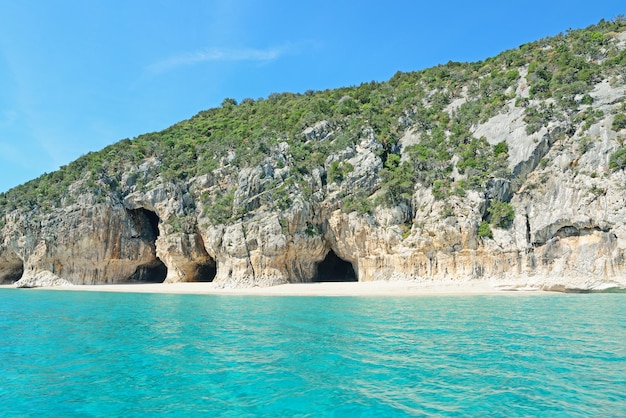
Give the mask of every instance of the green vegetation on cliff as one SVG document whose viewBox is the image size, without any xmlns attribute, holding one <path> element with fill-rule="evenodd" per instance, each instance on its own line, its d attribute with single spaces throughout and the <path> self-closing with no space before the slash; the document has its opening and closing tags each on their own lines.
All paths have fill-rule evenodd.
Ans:
<svg viewBox="0 0 626 418">
<path fill-rule="evenodd" d="M 374 180 L 355 190 L 344 190 L 341 208 L 346 211 L 369 212 L 377 205 L 410 205 L 416 187 L 431 187 L 434 198 L 463 197 L 468 190 L 484 190 L 488 180 L 494 178 L 515 180 L 507 161 L 509 150 L 505 141 L 492 145 L 485 138 L 474 136 L 476 127 L 498 114 L 512 102 L 524 109 L 527 134 L 533 134 L 554 121 L 581 121 L 587 128 L 602 114 L 592 109 L 593 97 L 589 94 L 598 81 L 626 76 L 626 49 L 619 47 L 616 35 L 626 29 L 626 20 L 620 18 L 580 30 L 576 30 L 527 44 L 480 62 L 468 63 L 454 62 L 415 72 L 395 74 L 389 81 L 364 83 L 358 86 L 331 90 L 273 94 L 264 99 L 224 100 L 221 107 L 204 111 L 163 131 L 123 140 L 100 151 L 87 154 L 57 171 L 49 173 L 0 195 L 0 213 L 6 214 L 14 210 L 44 212 L 72 204 L 85 193 L 97 201 L 122 198 L 131 192 L 148 190 L 158 183 L 188 184 L 189 179 L 201 176 L 231 179 L 219 184 L 219 193 L 205 193 L 197 199 L 203 203 L 202 212 L 216 223 L 224 223 L 262 206 L 277 209 L 289 207 L 295 195 L 309 199 L 318 190 L 317 177 L 324 186 L 334 184 L 340 187 L 357 171 L 348 153 L 372 135 L 381 147 L 373 148 L 381 163 Z M 261 189 L 244 201 L 236 195 L 238 172 L 260 166 L 272 166 L 262 170 Z M 504 227 L 511 223 L 513 212 L 499 203 L 490 207 L 492 224 Z M 622 148 L 611 159 L 611 168 L 622 170 L 625 166 Z M 618 113 L 613 120 L 614 129 L 625 129 L 624 115 Z M 409 131 L 417 140 L 404 143 L 402 139 Z M 521 88 L 529 89 L 526 97 L 515 93 Z M 490 235 L 483 226 L 482 237 Z"/>
</svg>

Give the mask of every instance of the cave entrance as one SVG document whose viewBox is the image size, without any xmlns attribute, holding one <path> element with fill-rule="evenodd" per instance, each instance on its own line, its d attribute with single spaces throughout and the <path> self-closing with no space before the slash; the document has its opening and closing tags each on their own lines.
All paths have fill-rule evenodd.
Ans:
<svg viewBox="0 0 626 418">
<path fill-rule="evenodd" d="M 159 237 L 159 229 L 158 227 L 160 220 L 157 214 L 156 213 L 145 209 L 141 209 L 148 221 L 153 234 L 155 238 L 155 239 Z"/>
<path fill-rule="evenodd" d="M 155 241 L 159 236 L 159 227 L 158 227 L 160 220 L 159 216 L 153 211 L 148 210 L 144 208 L 139 208 L 137 209 L 127 210 L 134 223 L 135 227 L 142 236 Z"/>
<path fill-rule="evenodd" d="M 194 265 L 191 278 L 191 281 L 196 282 L 212 282 L 216 276 L 217 272 L 217 266 L 216 261 L 209 257 L 208 258 Z"/>
<path fill-rule="evenodd" d="M 133 275 L 128 278 L 128 281 L 132 282 L 147 283 L 162 283 L 165 281 L 165 277 L 167 277 L 167 268 L 158 256 L 155 260 L 147 264 L 144 264 L 138 267 L 133 274 Z"/>
<path fill-rule="evenodd" d="M 135 229 L 139 232 L 141 238 L 151 243 L 154 253 L 154 260 L 142 265 L 138 266 L 136 270 L 127 280 L 131 282 L 152 283 L 163 283 L 167 276 L 167 267 L 156 255 L 156 241 L 160 234 L 159 229 L 160 218 L 155 212 L 144 208 L 127 210 L 134 224 Z"/>
<path fill-rule="evenodd" d="M 354 282 L 359 281 L 351 263 L 342 259 L 336 255 L 334 251 L 330 250 L 323 261 L 320 262 L 317 266 L 317 271 L 312 280 L 314 282 Z"/>
<path fill-rule="evenodd" d="M 163 283 L 167 275 L 167 268 L 163 262 L 157 257 L 153 262 L 144 265 L 138 266 L 134 274 L 128 279 L 130 282 L 149 283 Z"/>
<path fill-rule="evenodd" d="M 12 254 L 4 260 L 0 260 L 0 284 L 12 284 L 17 281 L 22 277 L 24 270 L 24 263 L 16 254 Z"/>
</svg>

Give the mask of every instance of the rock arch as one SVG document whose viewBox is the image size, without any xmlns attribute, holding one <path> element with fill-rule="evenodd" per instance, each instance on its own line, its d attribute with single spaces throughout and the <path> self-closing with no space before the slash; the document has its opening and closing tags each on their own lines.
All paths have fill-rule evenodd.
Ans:
<svg viewBox="0 0 626 418">
<path fill-rule="evenodd" d="M 157 248 L 157 254 L 166 265 L 168 269 L 166 283 L 189 282 L 212 282 L 215 278 L 217 274 L 217 262 L 206 250 L 203 239 L 199 231 L 197 230 L 192 233 L 176 233 L 159 238 Z"/>
<path fill-rule="evenodd" d="M 316 272 L 311 282 L 354 282 L 358 281 L 358 277 L 352 264 L 336 255 L 336 253 L 331 249 L 323 260 L 318 263 L 316 267 Z"/>
</svg>

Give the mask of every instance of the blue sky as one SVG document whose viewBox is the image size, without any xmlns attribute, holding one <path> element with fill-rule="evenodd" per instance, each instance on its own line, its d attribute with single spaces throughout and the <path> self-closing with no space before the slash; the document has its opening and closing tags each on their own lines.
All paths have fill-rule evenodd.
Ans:
<svg viewBox="0 0 626 418">
<path fill-rule="evenodd" d="M 397 70 L 413 71 L 450 61 L 477 61 L 530 41 L 626 14 L 626 5 L 617 0 L 570 1 L 420 1 L 416 0 L 372 1 L 263 1 L 215 0 L 196 1 L 126 0 L 0 0 L 0 192 L 64 165 L 89 151 L 94 151 L 119 140 L 162 129 L 221 103 L 226 96 L 237 99 L 266 97 L 272 92 L 319 90 L 389 79 Z"/>
</svg>

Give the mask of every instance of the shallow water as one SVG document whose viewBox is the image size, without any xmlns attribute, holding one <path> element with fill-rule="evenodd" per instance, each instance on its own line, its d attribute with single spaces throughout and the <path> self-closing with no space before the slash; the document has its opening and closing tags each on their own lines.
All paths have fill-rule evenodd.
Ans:
<svg viewBox="0 0 626 418">
<path fill-rule="evenodd" d="M 210 296 L 82 292 L 0 289 L 0 410 L 3 416 L 260 416 L 626 416 L 626 300 L 624 294 L 487 296 L 371 297 L 286 297 Z"/>
</svg>

